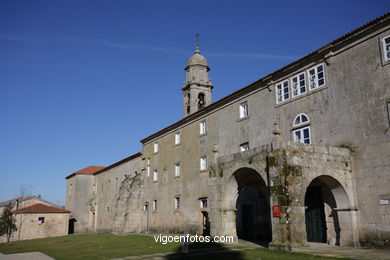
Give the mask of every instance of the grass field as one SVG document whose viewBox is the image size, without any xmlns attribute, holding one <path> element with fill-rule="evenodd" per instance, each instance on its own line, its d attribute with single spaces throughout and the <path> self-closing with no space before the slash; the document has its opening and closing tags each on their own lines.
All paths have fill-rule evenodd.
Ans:
<svg viewBox="0 0 390 260">
<path fill-rule="evenodd" d="M 84 234 L 80 235 L 73 235 L 51 238 L 38 239 L 12 242 L 0 244 L 0 252 L 4 254 L 27 252 L 42 252 L 58 260 L 85 259 L 107 259 L 130 256 L 160 253 L 176 252 L 180 251 L 181 245 L 177 243 L 169 243 L 165 245 L 155 242 L 153 236 L 139 235 L 124 235 L 102 234 Z M 211 259 L 216 260 L 221 259 L 226 260 L 230 259 L 241 260 L 279 260 L 310 260 L 331 259 L 333 258 L 324 258 L 294 253 L 273 251 L 261 248 L 241 251 L 233 251 L 231 248 L 216 244 L 202 244 L 205 246 L 216 246 L 221 250 L 220 253 L 207 257 L 207 255 L 190 257 L 190 259 Z M 165 259 L 172 259 L 168 255 Z M 190 253 L 192 248 L 190 244 Z"/>
</svg>

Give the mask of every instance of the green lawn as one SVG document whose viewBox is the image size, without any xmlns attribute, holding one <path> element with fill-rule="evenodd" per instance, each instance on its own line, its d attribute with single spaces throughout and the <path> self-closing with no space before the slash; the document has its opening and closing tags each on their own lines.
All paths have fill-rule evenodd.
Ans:
<svg viewBox="0 0 390 260">
<path fill-rule="evenodd" d="M 12 242 L 0 244 L 0 252 L 4 254 L 40 251 L 58 260 L 81 259 L 106 259 L 136 255 L 173 252 L 180 251 L 180 244 L 170 243 L 164 245 L 155 242 L 153 236 L 139 235 L 124 235 L 102 234 L 84 234 L 82 235 L 73 235 L 51 238 L 38 239 Z M 203 247 L 215 246 L 220 248 L 221 253 L 213 254 L 211 258 L 215 260 L 221 259 L 226 260 L 230 259 L 241 260 L 255 260 L 259 259 L 264 260 L 274 260 L 278 259 L 289 260 L 309 260 L 330 259 L 332 258 L 323 258 L 294 253 L 272 251 L 265 249 L 259 248 L 243 251 L 233 251 L 225 246 L 214 244 L 202 244 Z M 210 258 L 204 255 L 190 257 L 190 259 L 200 259 L 204 260 Z M 169 255 L 166 259 L 172 259 Z"/>
</svg>

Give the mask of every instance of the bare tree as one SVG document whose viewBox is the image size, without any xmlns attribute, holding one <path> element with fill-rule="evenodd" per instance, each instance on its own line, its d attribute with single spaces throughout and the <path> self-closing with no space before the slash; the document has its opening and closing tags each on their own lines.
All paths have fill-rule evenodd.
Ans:
<svg viewBox="0 0 390 260">
<path fill-rule="evenodd" d="M 21 183 L 16 189 L 17 198 L 16 201 L 16 210 L 19 209 L 20 204 L 24 198 L 25 198 L 32 195 L 33 190 L 33 186 L 32 185 L 28 185 L 24 183 Z M 22 226 L 25 220 L 23 217 L 23 213 L 20 213 L 19 216 L 19 227 L 17 228 L 19 232 L 18 233 L 18 240 L 20 240 Z"/>
<path fill-rule="evenodd" d="M 28 185 L 24 183 L 23 183 L 19 185 L 16 190 L 17 190 L 17 196 L 19 199 L 22 198 L 29 196 L 31 196 L 33 191 L 33 187 L 32 185 Z"/>
</svg>

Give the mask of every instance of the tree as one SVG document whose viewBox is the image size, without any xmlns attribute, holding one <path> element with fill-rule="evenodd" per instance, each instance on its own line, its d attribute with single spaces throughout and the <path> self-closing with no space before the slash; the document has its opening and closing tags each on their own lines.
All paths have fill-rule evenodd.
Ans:
<svg viewBox="0 0 390 260">
<path fill-rule="evenodd" d="M 0 218 L 0 236 L 1 236 L 5 235 L 7 239 L 7 242 L 9 242 L 11 237 L 12 233 L 17 230 L 16 224 L 15 223 L 15 219 L 11 211 L 13 207 L 12 203 L 9 203 L 4 209 Z"/>
</svg>

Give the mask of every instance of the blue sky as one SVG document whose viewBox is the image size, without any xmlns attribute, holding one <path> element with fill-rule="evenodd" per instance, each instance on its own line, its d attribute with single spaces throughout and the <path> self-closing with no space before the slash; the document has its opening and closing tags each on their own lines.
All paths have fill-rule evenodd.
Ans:
<svg viewBox="0 0 390 260">
<path fill-rule="evenodd" d="M 0 202 L 15 196 L 19 185 L 31 186 L 33 194 L 40 194 L 47 200 L 63 204 L 65 199 L 66 175 L 90 165 L 101 165 L 106 166 L 141 150 L 139 140 L 182 118 L 182 106 L 181 87 L 184 80 L 184 68 L 194 49 L 194 35 L 200 32 L 200 47 L 211 68 L 210 76 L 215 86 L 213 96 L 214 101 L 301 57 L 344 34 L 389 11 L 388 1 L 183 1 L 100 1 L 20 1 L 2 0 L 0 6 Z"/>
</svg>

